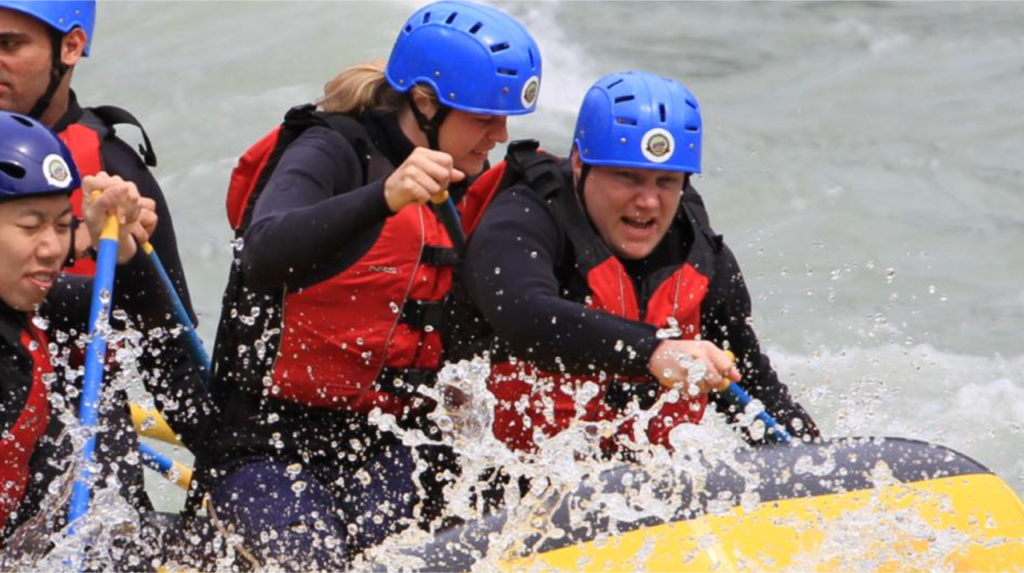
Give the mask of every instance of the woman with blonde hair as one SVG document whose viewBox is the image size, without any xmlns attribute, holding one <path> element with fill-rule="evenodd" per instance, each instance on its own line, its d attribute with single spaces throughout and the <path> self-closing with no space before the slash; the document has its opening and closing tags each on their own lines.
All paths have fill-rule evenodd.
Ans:
<svg viewBox="0 0 1024 573">
<path fill-rule="evenodd" d="M 522 25 L 500 10 L 465 2 L 441 1 L 418 10 L 402 28 L 388 62 L 353 65 L 327 84 L 321 104 L 292 109 L 281 126 L 251 148 L 233 172 L 227 207 L 240 247 L 232 267 L 216 344 L 214 394 L 224 415 L 207 459 L 202 460 L 216 519 L 239 534 L 258 561 L 290 569 L 333 568 L 416 519 L 425 522 L 437 513 L 439 484 L 430 469 L 414 480 L 415 452 L 368 420 L 374 409 L 395 416 L 400 426 L 426 429 L 423 419 L 433 405 L 416 391 L 431 384 L 441 362 L 442 303 L 449 292 L 460 238 L 451 204 L 463 204 L 468 182 L 484 169 L 491 148 L 507 140 L 506 117 L 535 111 L 542 62 L 536 43 Z"/>
</svg>

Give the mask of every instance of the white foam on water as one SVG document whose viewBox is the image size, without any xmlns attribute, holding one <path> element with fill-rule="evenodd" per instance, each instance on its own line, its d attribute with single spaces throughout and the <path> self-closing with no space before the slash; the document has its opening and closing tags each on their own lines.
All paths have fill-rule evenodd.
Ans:
<svg viewBox="0 0 1024 573">
<path fill-rule="evenodd" d="M 768 351 L 781 378 L 811 413 L 826 437 L 859 436 L 887 436 L 911 438 L 941 444 L 977 460 L 991 469 L 1015 489 L 1019 495 L 1024 495 L 1024 478 L 1019 452 L 1024 451 L 1024 356 L 975 356 L 941 352 L 928 345 L 905 346 L 891 345 L 872 349 L 858 347 L 834 351 L 825 350 L 810 355 L 788 354 L 778 349 Z"/>
</svg>

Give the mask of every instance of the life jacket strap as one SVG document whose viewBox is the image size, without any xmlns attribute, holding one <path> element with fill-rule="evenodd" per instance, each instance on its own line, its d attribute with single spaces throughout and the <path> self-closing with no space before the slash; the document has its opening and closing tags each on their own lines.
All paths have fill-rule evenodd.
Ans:
<svg viewBox="0 0 1024 573">
<path fill-rule="evenodd" d="M 131 112 L 115 106 L 99 106 L 87 108 L 81 122 L 97 131 L 104 138 L 115 134 L 115 125 L 132 125 L 140 130 L 144 143 L 140 144 L 137 151 L 142 157 L 145 164 L 149 167 L 156 167 L 158 161 L 149 136 L 139 120 Z"/>
<path fill-rule="evenodd" d="M 399 319 L 399 323 L 406 324 L 415 329 L 422 330 L 427 330 L 428 325 L 433 331 L 441 327 L 445 312 L 445 306 L 444 301 L 407 300 L 402 309 L 402 313 Z"/>
<path fill-rule="evenodd" d="M 434 266 L 447 266 L 451 267 L 457 265 L 459 261 L 458 256 L 455 250 L 451 248 L 428 245 L 423 250 L 420 259 L 423 264 Z"/>
</svg>

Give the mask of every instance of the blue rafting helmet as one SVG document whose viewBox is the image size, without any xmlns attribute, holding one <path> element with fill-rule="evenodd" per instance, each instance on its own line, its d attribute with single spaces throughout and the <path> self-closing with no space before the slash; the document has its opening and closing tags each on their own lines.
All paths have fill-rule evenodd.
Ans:
<svg viewBox="0 0 1024 573">
<path fill-rule="evenodd" d="M 82 28 L 88 38 L 82 55 L 89 56 L 95 24 L 96 0 L 62 0 L 58 1 L 46 0 L 38 0 L 16 1 L 0 0 L 0 8 L 12 10 L 28 15 L 41 21 L 62 34 L 66 34 L 76 27 Z"/>
<path fill-rule="evenodd" d="M 0 201 L 55 194 L 69 194 L 80 185 L 80 179 L 70 151 L 59 138 L 41 123 L 24 115 L 0 111 Z"/>
<path fill-rule="evenodd" d="M 693 94 L 680 83 L 648 72 L 631 71 L 607 75 L 596 82 L 587 93 L 581 106 L 574 134 L 574 142 L 583 163 L 590 165 L 607 165 L 697 173 L 701 173 L 701 153 L 702 123 L 699 105 Z"/>
<path fill-rule="evenodd" d="M 409 18 L 396 40 L 386 70 L 387 81 L 397 92 L 406 93 L 417 84 L 429 85 L 444 106 L 467 112 L 494 115 L 518 115 L 535 111 L 539 91 L 542 65 L 539 48 L 527 29 L 509 15 L 492 7 L 460 1 L 445 0 L 424 6 Z"/>
</svg>

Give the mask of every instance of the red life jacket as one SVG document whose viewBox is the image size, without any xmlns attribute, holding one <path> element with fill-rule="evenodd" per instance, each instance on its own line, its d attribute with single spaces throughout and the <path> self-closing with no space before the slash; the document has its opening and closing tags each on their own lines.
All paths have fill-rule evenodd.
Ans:
<svg viewBox="0 0 1024 573">
<path fill-rule="evenodd" d="M 24 496 L 30 473 L 30 460 L 38 442 L 44 435 L 49 424 L 50 412 L 47 387 L 42 376 L 54 372 L 48 354 L 48 339 L 44 333 L 30 324 L 28 329 L 22 333 L 21 344 L 29 352 L 32 362 L 31 386 L 24 406 L 16 422 L 0 439 L 0 530 L 2 530 L 11 512 L 17 510 Z"/>
<path fill-rule="evenodd" d="M 408 206 L 386 221 L 376 243 L 360 259 L 338 274 L 312 286 L 284 293 L 276 352 L 265 384 L 273 397 L 311 406 L 341 408 L 365 412 L 377 407 L 390 412 L 400 411 L 405 397 L 440 367 L 442 348 L 439 332 L 442 304 L 451 288 L 451 267 L 455 261 L 451 240 L 429 206 Z M 285 148 L 311 125 L 324 125 L 339 131 L 365 160 L 364 181 L 372 181 L 388 176 L 394 167 L 373 146 L 366 131 L 353 117 L 315 112 L 310 105 L 290 111 L 284 126 L 269 133 L 244 155 L 233 172 L 227 202 L 229 220 L 240 238 L 251 221 L 252 209 Z M 225 300 L 244 301 L 241 289 L 231 294 L 231 286 Z M 248 309 L 243 305 L 235 314 L 248 315 Z"/>
<path fill-rule="evenodd" d="M 139 147 L 146 165 L 152 167 L 156 166 L 156 157 L 153 151 L 147 134 L 135 117 L 125 110 L 110 105 L 93 108 L 86 108 L 78 122 L 71 124 L 58 135 L 71 152 L 80 177 L 94 175 L 104 170 L 101 147 L 104 139 L 114 135 L 114 126 L 120 124 L 136 125 L 142 132 L 145 144 Z M 78 258 L 73 265 L 66 268 L 65 272 L 85 276 L 94 276 L 96 265 L 94 260 L 87 258 Z M 70 197 L 73 215 L 78 219 L 82 219 L 82 192 L 80 188 L 74 190 Z"/>
<path fill-rule="evenodd" d="M 579 271 L 590 292 L 588 307 L 663 328 L 669 327 L 671 317 L 682 332 L 681 339 L 692 339 L 700 333 L 700 310 L 711 279 L 699 269 L 711 269 L 712 247 L 705 234 L 697 231 L 686 261 L 657 284 L 645 308 L 641 309 L 633 282 L 622 264 L 592 229 L 577 201 L 575 191 L 560 171 L 555 159 L 537 152 L 536 142 L 513 142 L 507 160 L 479 178 L 477 184 L 498 184 L 502 189 L 520 180 L 546 198 L 574 250 Z M 586 382 L 595 382 L 601 391 L 586 404 L 580 419 L 587 421 L 614 420 L 622 414 L 620 408 L 609 404 L 605 396 L 609 382 L 590 377 L 545 372 L 522 360 L 493 362 L 488 386 L 497 399 L 493 428 L 494 435 L 516 450 L 534 450 L 534 431 L 550 437 L 567 428 L 576 416 L 575 396 Z M 706 395 L 664 404 L 645 429 L 651 443 L 667 446 L 669 432 L 679 424 L 700 422 L 706 405 Z M 630 381 L 617 378 L 616 383 L 640 385 L 650 394 L 650 403 L 666 391 L 659 383 L 647 379 Z M 693 214 L 691 206 L 681 203 L 677 224 L 701 226 L 706 214 Z M 632 433 L 632 422 L 628 421 L 619 426 L 619 435 L 628 438 Z M 464 216 L 468 230 L 479 221 L 480 212 Z M 488 201 L 493 194 L 481 193 Z"/>
<path fill-rule="evenodd" d="M 387 411 L 400 408 L 399 392 L 377 387 L 373 384 L 384 369 L 434 371 L 439 370 L 442 351 L 440 333 L 436 327 L 419 328 L 402 321 L 412 303 L 438 309 L 451 288 L 451 268 L 421 263 L 421 252 L 428 246 L 451 248 L 450 238 L 428 206 L 410 206 L 388 219 L 376 243 L 360 260 L 341 273 L 314 286 L 285 294 L 281 345 L 273 372 L 274 386 L 271 391 L 279 397 L 314 406 L 343 406 L 365 412 L 378 406 Z"/>
</svg>

